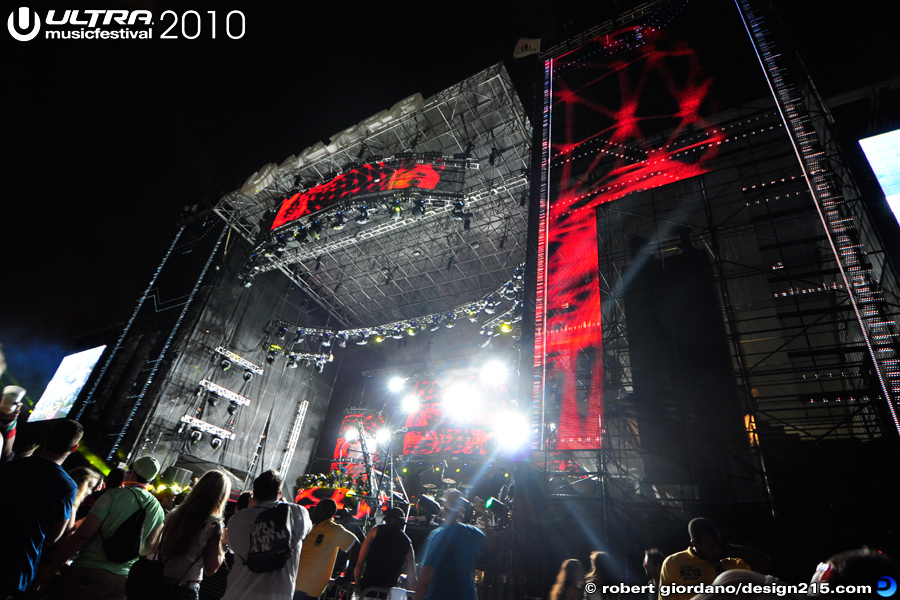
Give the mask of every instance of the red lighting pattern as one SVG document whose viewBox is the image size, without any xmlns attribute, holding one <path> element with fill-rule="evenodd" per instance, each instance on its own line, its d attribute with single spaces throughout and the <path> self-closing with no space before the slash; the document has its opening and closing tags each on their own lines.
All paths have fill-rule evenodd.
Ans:
<svg viewBox="0 0 900 600">
<path fill-rule="evenodd" d="M 363 455 L 360 440 L 356 434 L 352 434 L 350 440 L 346 437 L 348 430 L 358 432 L 357 423 L 362 423 L 362 428 L 367 438 L 366 447 L 373 464 L 378 460 L 378 449 L 374 439 L 378 431 L 384 427 L 384 419 L 381 415 L 361 411 L 346 414 L 341 424 L 333 455 L 332 471 L 340 471 L 345 475 L 355 479 L 361 476 L 365 477 L 365 470 L 363 462 Z"/>
<path fill-rule="evenodd" d="M 660 30 L 630 27 L 592 41 L 566 55 L 545 62 L 546 79 L 544 125 L 544 188 L 541 208 L 538 269 L 538 303 L 535 343 L 535 403 L 543 411 L 551 382 L 558 391 L 559 416 L 556 449 L 593 449 L 601 447 L 603 365 L 598 253 L 597 207 L 630 194 L 694 177 L 708 171 L 707 163 L 716 153 L 724 134 L 712 128 L 701 115 L 710 111 L 709 94 L 712 80 L 702 72 L 697 53 L 685 43 L 669 40 Z"/>
<path fill-rule="evenodd" d="M 478 388 L 474 377 L 445 378 L 443 382 L 433 381 L 417 381 L 413 394 L 418 398 L 420 408 L 408 415 L 404 425 L 409 430 L 404 434 L 402 455 L 458 454 L 467 455 L 487 455 L 489 448 L 489 442 L 495 437 L 491 425 L 497 410 L 502 408 L 508 395 L 507 387 L 501 386 L 490 391 L 490 396 L 485 396 L 483 410 L 470 413 L 463 417 L 451 418 L 445 409 L 444 402 L 446 389 L 458 382 L 472 383 L 472 389 Z"/>
<path fill-rule="evenodd" d="M 271 228 L 273 230 L 302 217 L 324 209 L 336 203 L 356 196 L 394 190 L 414 189 L 435 190 L 440 182 L 442 173 L 446 168 L 446 164 L 439 160 L 431 160 L 426 164 L 414 157 L 397 161 L 373 163 L 364 165 L 342 174 L 327 182 L 303 192 L 298 193 L 284 200 Z"/>
<path fill-rule="evenodd" d="M 322 500 L 329 498 L 335 501 L 338 511 L 346 507 L 356 519 L 363 519 L 370 511 L 369 505 L 363 501 L 349 489 L 343 488 L 325 488 L 318 487 L 314 488 L 301 489 L 295 498 L 295 503 L 305 507 L 310 510 Z"/>
</svg>

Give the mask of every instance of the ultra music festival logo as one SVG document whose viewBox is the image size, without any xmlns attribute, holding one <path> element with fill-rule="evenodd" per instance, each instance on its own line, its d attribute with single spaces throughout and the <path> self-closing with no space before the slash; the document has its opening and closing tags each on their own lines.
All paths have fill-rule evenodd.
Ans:
<svg viewBox="0 0 900 600">
<path fill-rule="evenodd" d="M 8 32 L 16 41 L 27 42 L 37 39 L 52 40 L 130 40 L 215 39 L 223 33 L 231 40 L 241 39 L 246 31 L 246 20 L 242 12 L 234 10 L 221 15 L 214 11 L 201 12 L 190 10 L 179 13 L 169 10 L 163 11 L 157 20 L 150 10 L 109 9 L 79 9 L 49 10 L 43 15 L 26 7 L 20 7 L 8 15 Z"/>
</svg>

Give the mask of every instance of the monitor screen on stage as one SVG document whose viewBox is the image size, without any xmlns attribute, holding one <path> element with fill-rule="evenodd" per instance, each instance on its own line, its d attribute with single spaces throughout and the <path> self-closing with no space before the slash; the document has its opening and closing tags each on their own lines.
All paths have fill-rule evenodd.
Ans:
<svg viewBox="0 0 900 600">
<path fill-rule="evenodd" d="M 887 201 L 896 219 L 900 222 L 900 129 L 864 139 L 859 142 L 876 177 L 885 195 Z"/>
<path fill-rule="evenodd" d="M 106 347 L 105 345 L 66 356 L 62 361 L 55 374 L 29 417 L 30 422 L 62 418 L 67 416 L 79 394 L 86 383 Z"/>
</svg>

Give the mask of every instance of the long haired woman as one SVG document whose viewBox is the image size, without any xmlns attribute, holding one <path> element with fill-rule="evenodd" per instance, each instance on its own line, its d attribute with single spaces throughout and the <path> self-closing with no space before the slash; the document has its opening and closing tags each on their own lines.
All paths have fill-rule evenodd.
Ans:
<svg viewBox="0 0 900 600">
<path fill-rule="evenodd" d="M 220 470 L 213 470 L 206 473 L 194 487 L 182 504 L 172 511 L 166 518 L 155 554 L 157 559 L 165 562 L 163 591 L 160 597 L 166 600 L 197 600 L 200 582 L 204 574 L 211 575 L 217 571 L 224 559 L 222 543 L 224 529 L 222 519 L 225 506 L 231 490 L 231 479 Z"/>
<path fill-rule="evenodd" d="M 582 600 L 584 597 L 585 575 L 584 567 L 578 559 L 567 559 L 562 564 L 554 585 L 550 593 L 550 600 Z"/>
<path fill-rule="evenodd" d="M 77 467 L 68 471 L 69 476 L 74 480 L 77 486 L 76 497 L 74 501 L 71 513 L 70 521 L 67 527 L 67 531 L 75 530 L 79 509 L 83 501 L 101 485 L 103 481 L 103 476 L 97 471 L 88 467 Z"/>
</svg>

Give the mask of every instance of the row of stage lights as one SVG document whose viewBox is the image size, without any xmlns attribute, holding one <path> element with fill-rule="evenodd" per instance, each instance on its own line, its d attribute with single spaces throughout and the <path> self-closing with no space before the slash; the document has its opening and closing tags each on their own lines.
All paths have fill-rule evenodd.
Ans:
<svg viewBox="0 0 900 600">
<path fill-rule="evenodd" d="M 446 206 L 447 200 L 416 198 L 411 198 L 405 193 L 401 195 L 396 195 L 387 202 L 380 202 L 372 206 L 363 204 L 347 209 L 338 210 L 332 214 L 320 214 L 313 218 L 301 221 L 297 226 L 271 234 L 268 240 L 258 245 L 250 257 L 240 276 L 245 287 L 251 287 L 254 277 L 262 271 L 261 266 L 266 259 L 276 258 L 283 254 L 292 242 L 297 246 L 320 240 L 326 230 L 340 231 L 352 221 L 359 225 L 365 225 L 375 217 L 387 215 L 391 221 L 399 221 L 404 218 L 404 213 L 408 210 L 413 221 L 421 221 L 431 208 Z M 463 222 L 463 229 L 469 229 L 473 213 L 469 212 L 466 202 L 460 198 L 451 202 L 453 206 L 450 214 L 453 219 Z"/>
<path fill-rule="evenodd" d="M 421 318 L 390 323 L 375 327 L 345 330 L 337 330 L 289 325 L 282 322 L 275 324 L 274 342 L 269 345 L 266 360 L 271 365 L 280 355 L 285 354 L 289 357 L 287 367 L 292 368 L 314 364 L 319 372 L 334 358 L 330 351 L 335 347 L 344 348 L 349 344 L 364 345 L 369 343 L 380 344 L 389 339 L 400 340 L 415 336 L 424 331 L 435 332 L 443 328 L 453 328 L 458 320 L 467 319 L 473 323 L 479 322 L 484 314 L 489 317 L 482 325 L 480 333 L 485 338 L 480 346 L 486 347 L 495 336 L 510 334 L 518 340 L 516 324 L 522 320 L 521 310 L 522 304 L 521 298 L 524 267 L 520 265 L 515 272 L 513 278 L 493 293 L 479 301 L 456 308 L 444 313 L 427 315 Z M 291 329 L 295 331 L 290 351 L 286 352 L 282 344 L 286 345 Z M 297 347 L 304 343 L 311 352 L 300 352 Z M 502 311 L 504 305 L 509 303 L 510 307 Z"/>
</svg>

